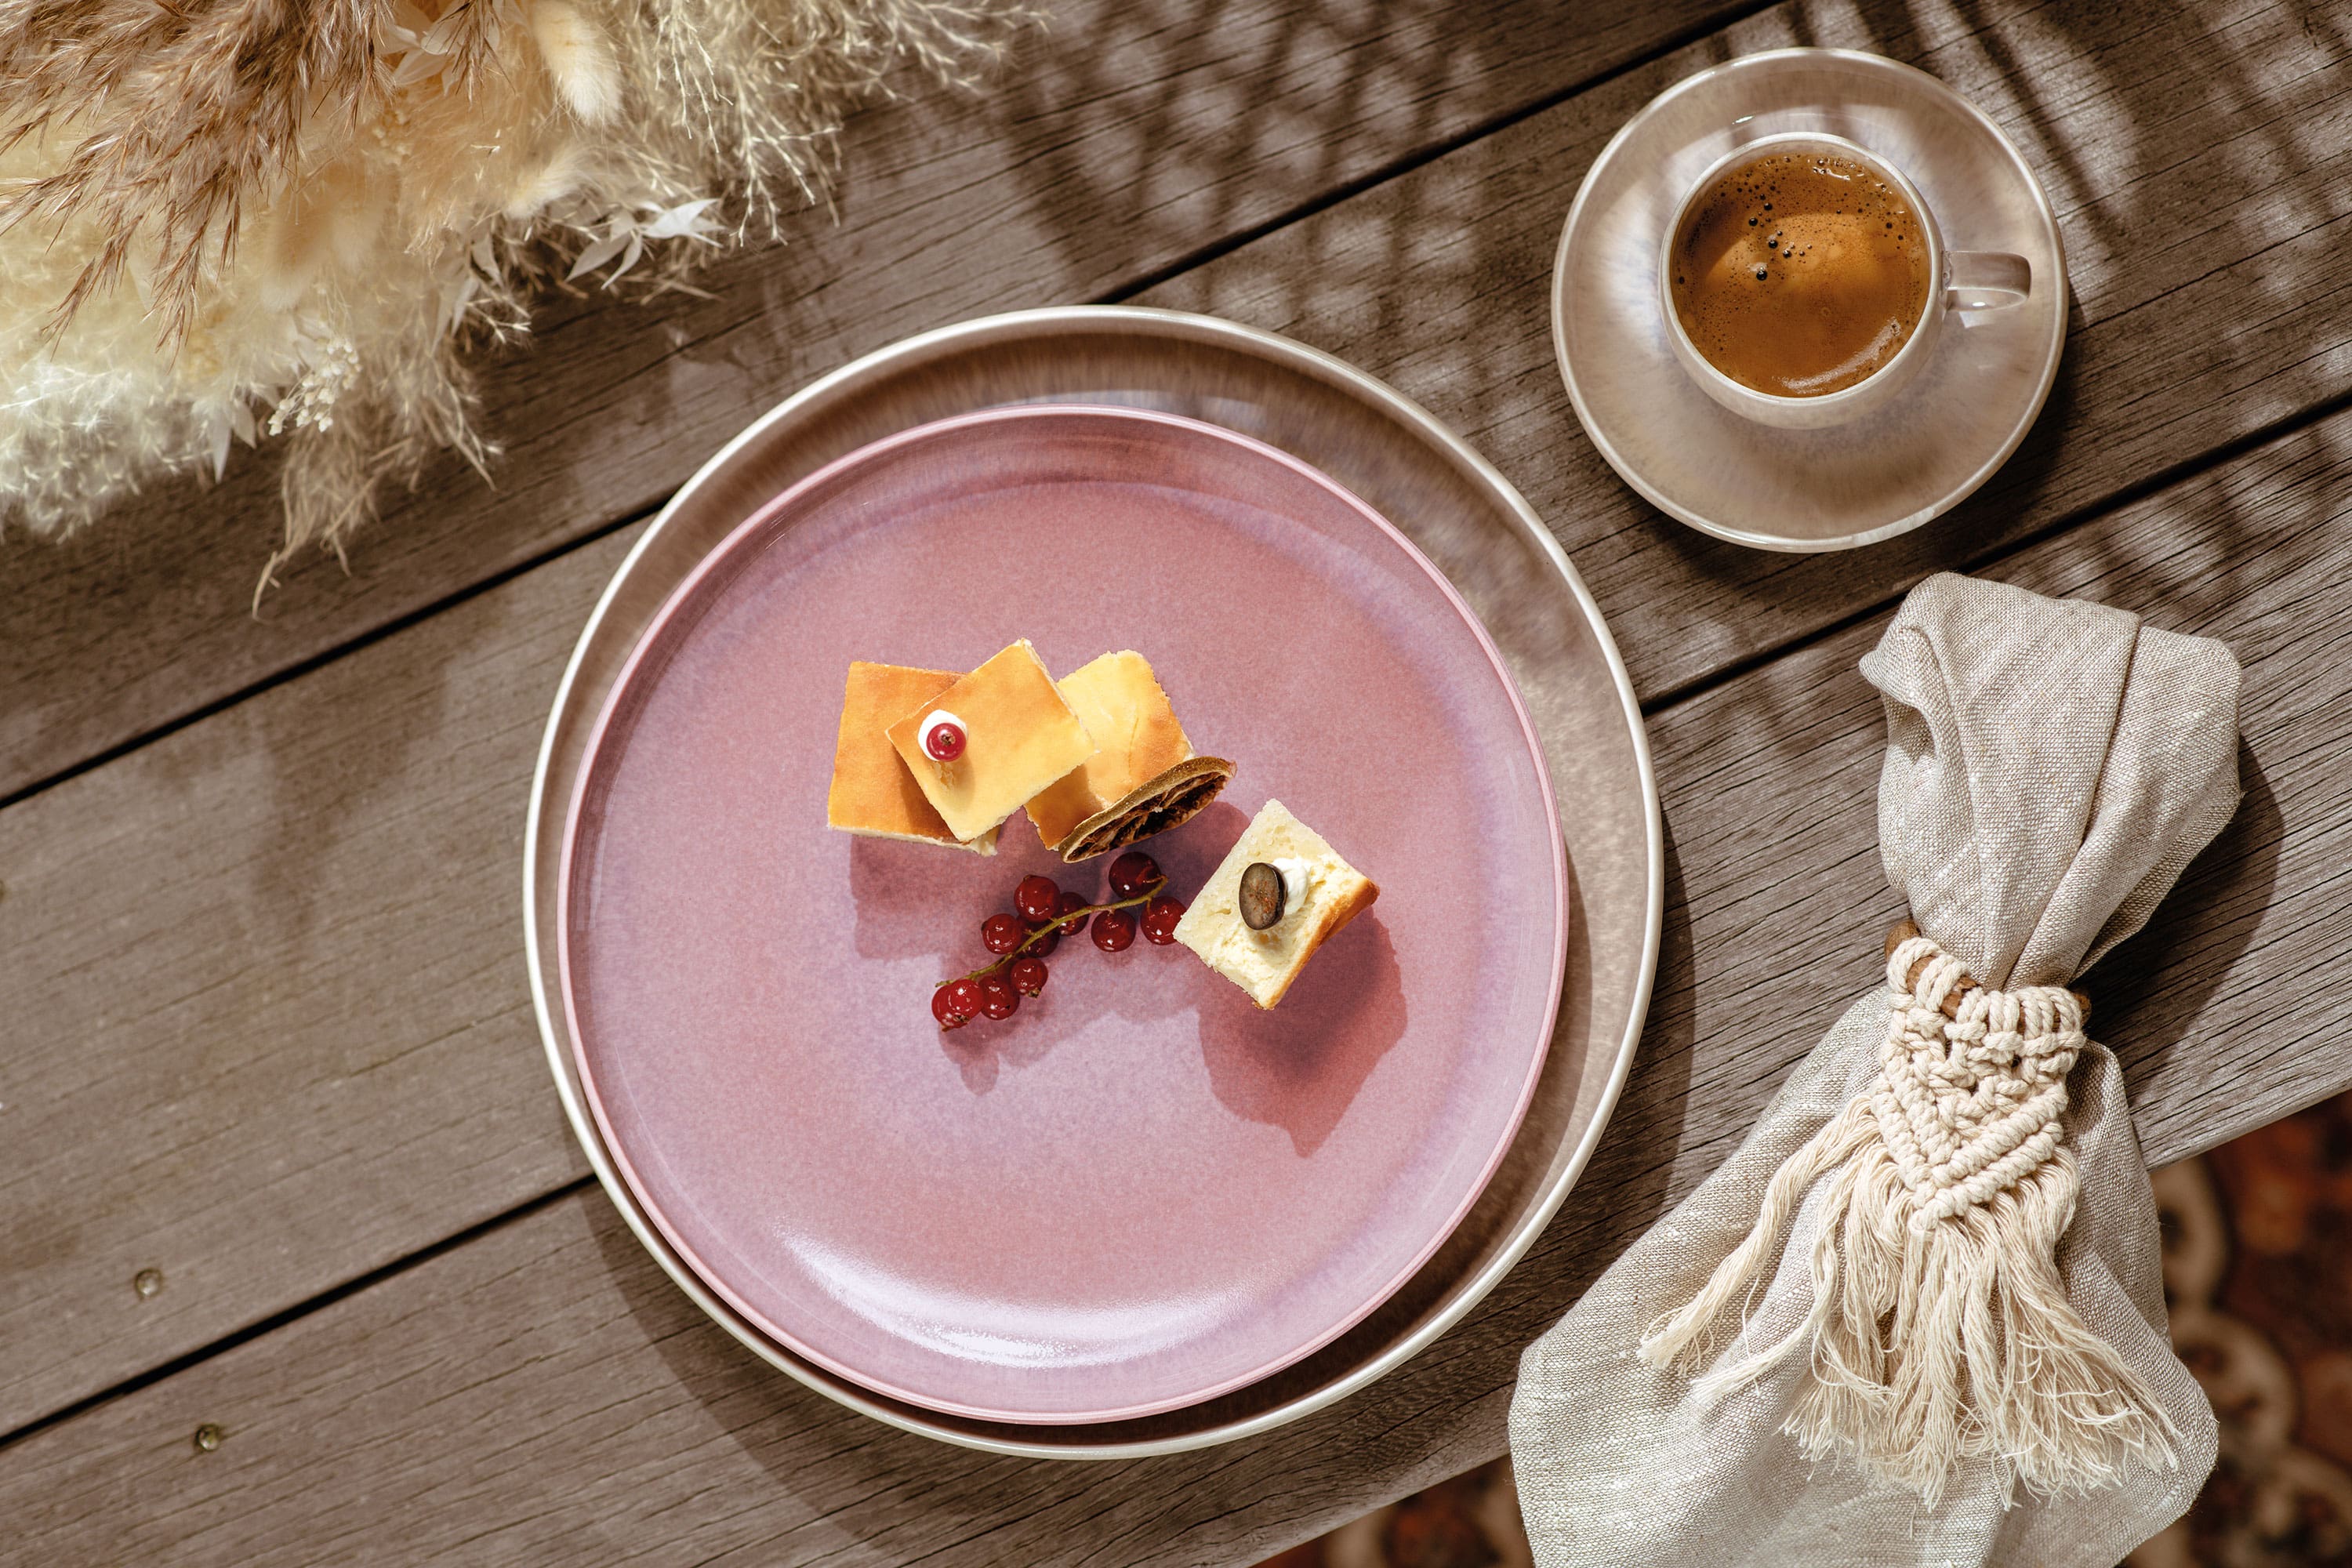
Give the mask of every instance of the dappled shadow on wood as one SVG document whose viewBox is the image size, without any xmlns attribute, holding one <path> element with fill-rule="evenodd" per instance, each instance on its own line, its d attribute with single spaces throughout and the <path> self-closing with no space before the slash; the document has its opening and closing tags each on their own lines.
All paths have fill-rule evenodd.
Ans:
<svg viewBox="0 0 2352 1568">
<path fill-rule="evenodd" d="M 695 281 L 710 298 L 579 288 L 548 300 L 520 348 L 476 353 L 485 436 L 505 449 L 486 480 L 450 454 L 433 458 L 415 490 L 386 487 L 383 518 L 352 536 L 348 562 L 310 552 L 285 566 L 256 626 L 245 611 L 279 535 L 276 458 L 236 448 L 225 485 L 162 481 L 62 553 L 17 536 L 0 542 L 0 640 L 16 658 L 0 714 L 0 796 L 654 506 L 746 423 L 812 379 L 898 338 L 991 311 L 1113 297 L 1433 144 L 1600 72 L 1725 9 L 1732 0 L 1606 0 L 1563 26 L 1554 7 L 1530 0 L 1459 9 L 1427 0 L 1395 6 L 1066 0 L 1046 28 L 1024 35 L 982 91 L 950 94 L 911 70 L 894 82 L 897 97 L 851 120 L 831 197 L 792 222 L 789 241 L 719 259 Z"/>
<path fill-rule="evenodd" d="M 2272 900 L 2285 827 L 2278 803 L 2252 748 L 2241 741 L 2239 762 L 2242 801 L 2230 824 L 2192 862 L 2142 931 L 2105 956 L 2079 984 L 2095 1005 L 2090 1034 L 2116 1051 L 2132 1089 L 2166 1067 L 2168 1055 L 2195 1034 L 2206 1005 L 2255 937 Z"/>
<path fill-rule="evenodd" d="M 1979 565 L 2031 534 L 2205 458 L 2216 446 L 2343 394 L 2352 292 L 2334 258 L 2352 186 L 2345 24 L 2312 3 L 2225 14 L 2194 8 L 2139 9 L 2074 0 L 2021 12 L 1973 3 L 1959 13 L 1887 0 L 1858 8 L 1779 5 L 1154 291 L 1156 300 L 1230 313 L 1349 354 L 1465 432 L 1522 489 L 1571 551 L 1612 620 L 1645 700 L 1689 689 L 1724 668 L 1894 597 L 1929 572 Z M 1789 44 L 1864 48 L 1923 67 L 1978 105 L 2010 136 L 2050 191 L 2069 251 L 2070 331 L 2055 388 L 2021 447 L 1972 500 L 1919 530 L 1862 551 L 1801 557 L 1754 552 L 1697 535 L 1634 496 L 1584 438 L 1553 363 L 1548 321 L 1549 266 L 1569 201 L 1606 140 L 1652 96 L 1706 64 Z"/>
<path fill-rule="evenodd" d="M 1853 23 L 1817 7 L 1788 41 L 1864 47 L 1922 66 L 1971 100 L 2017 143 L 2051 194 L 2069 250 L 2070 331 L 2057 384 L 2025 442 L 1977 495 L 1921 530 L 1862 552 L 1792 561 L 1713 544 L 1654 514 L 1653 526 L 1685 568 L 1731 601 L 1800 627 L 1821 604 L 1895 594 L 1934 570 L 1965 569 L 2010 546 L 2024 532 L 2102 499 L 2084 479 L 2086 468 L 2144 482 L 2198 457 L 2203 441 L 2185 433 L 2214 398 L 2242 416 L 2283 417 L 2342 391 L 2342 373 L 2294 337 L 2289 322 L 2316 321 L 2319 297 L 2340 287 L 2332 266 L 2318 290 L 2272 252 L 2288 242 L 2319 254 L 2334 248 L 2316 232 L 2344 210 L 2342 68 L 2352 57 L 2323 5 L 2289 5 L 2241 16 L 2189 8 L 2151 12 L 2079 0 L 2035 8 L 2029 19 L 1978 0 L 1965 0 L 1952 19 L 1914 5 L 1869 5 Z M 2273 350 L 2280 356 L 2275 371 L 2252 368 Z"/>
</svg>

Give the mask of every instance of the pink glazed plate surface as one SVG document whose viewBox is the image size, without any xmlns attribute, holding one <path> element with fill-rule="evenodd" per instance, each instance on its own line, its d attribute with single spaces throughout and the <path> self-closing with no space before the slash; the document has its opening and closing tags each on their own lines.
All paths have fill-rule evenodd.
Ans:
<svg viewBox="0 0 2352 1568">
<path fill-rule="evenodd" d="M 688 1266 L 764 1333 L 875 1391 L 957 1415 L 1020 1422 L 1104 1422 L 1177 1408 L 1249 1384 L 1329 1342 L 1410 1278 L 1467 1210 L 1510 1144 L 1541 1068 L 1563 977 L 1567 880 L 1551 793 L 1529 721 L 1482 628 L 1414 547 L 1344 489 L 1275 449 L 1202 423 L 1132 410 L 1037 405 L 948 419 L 877 442 L 809 476 L 739 528 L 679 588 L 636 647 L 598 724 L 566 827 L 560 956 L 565 1005 L 589 1102 L 624 1177 Z M 1188 825 L 1147 843 L 1181 896 L 1198 887 L 1267 797 L 1279 798 L 1382 888 L 1376 905 L 1325 946 L 1271 1014 L 1178 946 L 1102 954 L 1082 937 L 1063 942 L 1045 992 L 1011 1018 L 941 1034 L 928 1012 L 933 982 L 983 962 L 977 929 L 1031 870 L 1097 899 L 1107 860 L 1063 866 L 1016 814 L 995 857 L 829 832 L 824 809 L 846 665 L 855 658 L 966 669 L 1024 635 L 1056 673 L 1126 647 L 1150 658 L 1197 748 L 1238 763 L 1223 797 Z"/>
</svg>

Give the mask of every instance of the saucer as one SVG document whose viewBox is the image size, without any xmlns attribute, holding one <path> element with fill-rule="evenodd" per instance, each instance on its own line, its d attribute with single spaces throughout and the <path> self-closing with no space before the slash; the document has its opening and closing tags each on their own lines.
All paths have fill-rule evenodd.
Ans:
<svg viewBox="0 0 2352 1568">
<path fill-rule="evenodd" d="M 2019 153 L 1986 116 L 1936 79 L 1908 65 L 1857 51 L 1793 47 L 1743 58 L 1694 75 L 1652 100 L 1618 132 L 1588 172 L 1565 223 L 1552 281 L 1554 340 L 1562 374 L 1586 433 L 1623 479 L 1663 510 L 1705 533 L 1757 548 L 1818 552 L 1871 543 L 1916 528 L 1963 500 L 2011 456 L 2038 415 L 2053 383 L 2066 330 L 2066 287 L 2062 239 L 2048 196 Z M 1862 144 L 1902 169 L 1923 194 L 1951 250 L 2013 252 L 2031 267 L 2031 297 L 2008 310 L 1958 311 L 1914 382 L 1885 407 L 1841 426 L 1813 431 L 1767 428 L 1710 400 L 1675 360 L 1658 303 L 1656 272 L 1661 236 L 1686 189 L 1718 157 L 1755 137 L 1793 131 L 1832 133 Z"/>
</svg>

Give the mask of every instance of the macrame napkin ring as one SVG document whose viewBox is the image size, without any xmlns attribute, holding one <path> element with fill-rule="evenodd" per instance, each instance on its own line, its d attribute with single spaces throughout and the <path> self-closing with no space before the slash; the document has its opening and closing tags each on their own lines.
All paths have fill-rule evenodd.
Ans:
<svg viewBox="0 0 2352 1568">
<path fill-rule="evenodd" d="M 2152 1392 L 2073 1308 L 2055 1261 L 2059 1242 L 2074 1217 L 2080 1184 L 2063 1131 L 2067 1075 L 2085 1044 L 2086 999 L 2057 985 L 1990 991 L 1906 920 L 1888 934 L 1888 1030 L 1870 1084 L 1775 1173 L 1752 1230 L 1688 1305 L 1654 1323 L 1639 1348 L 1643 1360 L 1664 1366 L 1712 1354 L 1712 1325 L 1737 1301 L 1746 1329 L 1754 1294 L 1778 1264 L 1786 1235 L 1816 1183 L 1824 1177 L 1810 1259 L 1813 1303 L 1803 1323 L 1779 1342 L 1711 1367 L 1695 1381 L 1703 1401 L 1727 1397 L 1801 1352 L 1811 1373 L 1786 1426 L 1811 1458 L 1839 1455 L 1935 1505 L 1958 1462 L 1991 1462 L 2007 1493 L 2019 1482 L 2039 1496 L 2111 1484 L 2131 1465 L 2170 1468 L 2175 1428 Z"/>
</svg>

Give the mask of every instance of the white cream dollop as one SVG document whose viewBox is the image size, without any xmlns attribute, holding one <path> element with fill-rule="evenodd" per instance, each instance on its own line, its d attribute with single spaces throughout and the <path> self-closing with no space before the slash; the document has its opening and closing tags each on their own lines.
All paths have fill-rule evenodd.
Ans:
<svg viewBox="0 0 2352 1568">
<path fill-rule="evenodd" d="M 949 760 L 938 756 L 930 748 L 930 737 L 935 729 L 941 724 L 950 725 L 969 738 L 969 728 L 959 716 L 946 710 L 934 710 L 922 720 L 918 731 L 921 746 L 926 755 L 935 762 L 945 762 Z"/>
<path fill-rule="evenodd" d="M 1302 858 L 1286 857 L 1266 861 L 1282 879 L 1284 889 L 1283 912 L 1274 924 L 1262 931 L 1251 931 L 1236 910 L 1215 942 L 1201 955 L 1213 969 L 1236 949 L 1246 950 L 1253 942 L 1260 951 L 1270 950 L 1285 941 L 1285 925 L 1298 912 L 1314 886 L 1315 868 L 1313 861 Z"/>
<path fill-rule="evenodd" d="M 1312 861 L 1300 858 L 1285 857 L 1268 862 L 1282 878 L 1284 888 L 1284 917 L 1287 917 L 1302 907 L 1313 886 L 1314 868 Z"/>
</svg>

